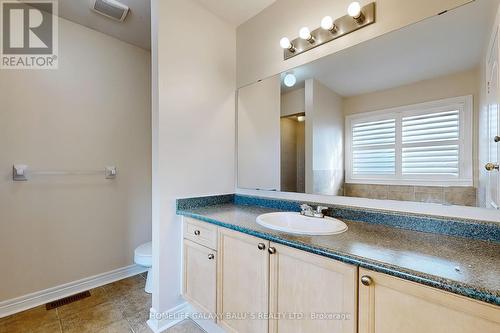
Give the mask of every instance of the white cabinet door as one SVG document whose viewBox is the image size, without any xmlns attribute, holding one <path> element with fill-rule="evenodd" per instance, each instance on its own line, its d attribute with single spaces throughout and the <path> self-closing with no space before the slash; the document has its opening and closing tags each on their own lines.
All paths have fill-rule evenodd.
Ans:
<svg viewBox="0 0 500 333">
<path fill-rule="evenodd" d="M 184 270 L 183 293 L 184 297 L 196 306 L 199 310 L 204 311 L 215 316 L 216 310 L 216 252 L 208 248 L 186 239 L 184 239 Z"/>
<path fill-rule="evenodd" d="M 440 290 L 372 271 L 360 269 L 359 274 L 360 278 L 359 285 L 359 333 L 445 333 L 449 332 L 458 333 L 500 333 L 500 307 L 476 301 Z M 361 283 L 364 278 L 365 284 Z"/>
<path fill-rule="evenodd" d="M 270 329 L 270 333 L 355 333 L 357 329 L 357 267 L 288 247 L 271 243 L 270 268 Z"/>
<path fill-rule="evenodd" d="M 268 333 L 268 321 L 265 317 L 268 313 L 268 302 L 269 296 L 268 292 L 269 280 L 269 255 L 267 251 L 269 242 L 250 236 L 219 227 L 218 270 L 217 311 L 219 315 L 219 324 L 229 332 L 248 333 Z"/>
</svg>

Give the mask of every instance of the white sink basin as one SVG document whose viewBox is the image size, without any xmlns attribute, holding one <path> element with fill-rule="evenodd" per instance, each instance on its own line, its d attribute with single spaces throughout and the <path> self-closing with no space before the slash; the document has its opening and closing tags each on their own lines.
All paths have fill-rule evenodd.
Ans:
<svg viewBox="0 0 500 333">
<path fill-rule="evenodd" d="M 296 212 L 276 212 L 274 213 L 269 213 L 258 216 L 256 220 L 258 224 L 271 229 L 294 234 L 307 235 L 331 235 L 345 232 L 348 228 L 345 223 L 337 219 L 329 217 L 319 218 L 304 216 Z"/>
</svg>

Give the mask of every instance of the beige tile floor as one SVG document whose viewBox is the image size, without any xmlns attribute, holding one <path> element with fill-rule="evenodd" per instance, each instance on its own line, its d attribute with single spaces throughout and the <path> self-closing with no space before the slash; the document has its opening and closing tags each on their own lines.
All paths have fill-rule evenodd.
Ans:
<svg viewBox="0 0 500 333">
<path fill-rule="evenodd" d="M 76 302 L 48 311 L 42 306 L 0 319 L 0 333 L 95 333 L 140 333 L 151 332 L 146 323 L 149 317 L 149 310 L 151 306 L 151 295 L 144 292 L 145 280 L 145 275 L 141 274 L 100 287 L 90 290 L 91 296 Z M 169 329 L 167 333 L 204 333 L 202 329 L 191 320 L 186 320 Z"/>
</svg>

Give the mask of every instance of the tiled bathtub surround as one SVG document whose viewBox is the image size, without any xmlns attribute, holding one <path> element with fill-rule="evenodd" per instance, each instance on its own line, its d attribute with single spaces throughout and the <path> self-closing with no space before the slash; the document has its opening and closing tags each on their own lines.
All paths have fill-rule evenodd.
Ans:
<svg viewBox="0 0 500 333">
<path fill-rule="evenodd" d="M 500 305 L 500 258 L 499 227 L 492 224 L 461 220 L 449 220 L 411 215 L 361 210 L 349 207 L 333 207 L 330 213 L 341 217 L 349 227 L 348 231 L 340 235 L 324 236 L 299 236 L 271 230 L 258 225 L 255 220 L 258 215 L 279 210 L 299 211 L 299 203 L 293 201 L 272 199 L 235 195 L 233 202 L 195 207 L 192 202 L 216 202 L 212 199 L 178 200 L 179 207 L 192 207 L 187 209 L 178 209 L 178 214 L 188 216 L 210 223 L 242 232 L 299 249 L 437 288 L 490 303 Z M 480 229 L 486 226 L 495 234 L 496 241 L 487 241 L 471 238 L 455 237 L 434 233 L 405 230 L 407 222 L 412 225 L 421 224 L 428 226 L 439 225 L 436 229 L 442 232 L 449 232 L 468 223 L 472 227 L 464 234 L 476 236 L 474 228 Z M 362 223 L 349 220 L 351 218 L 368 223 Z M 486 236 L 481 232 L 481 237 Z"/>
<path fill-rule="evenodd" d="M 444 204 L 466 206 L 477 206 L 477 190 L 473 187 L 449 187 L 427 186 L 412 186 L 358 184 L 344 183 L 344 195 L 351 197 L 359 197 L 373 199 L 389 200 L 408 201 Z"/>
</svg>

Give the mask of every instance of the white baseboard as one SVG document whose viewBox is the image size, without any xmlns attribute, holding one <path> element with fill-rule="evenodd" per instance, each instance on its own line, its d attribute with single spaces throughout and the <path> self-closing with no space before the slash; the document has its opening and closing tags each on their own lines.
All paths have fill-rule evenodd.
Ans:
<svg viewBox="0 0 500 333">
<path fill-rule="evenodd" d="M 150 328 L 154 333 L 158 333 L 162 332 L 175 325 L 183 320 L 187 318 L 187 314 L 190 307 L 189 303 L 185 302 L 173 308 L 162 313 L 156 313 L 153 308 L 150 311 L 150 319 L 146 322 Z"/>
<path fill-rule="evenodd" d="M 16 313 L 66 297 L 122 279 L 147 271 L 145 267 L 137 265 L 131 265 L 111 271 L 86 278 L 50 288 L 12 299 L 0 302 L 0 318 Z"/>
<path fill-rule="evenodd" d="M 190 318 L 204 330 L 208 333 L 226 333 L 223 329 L 214 322 L 210 320 L 198 319 L 194 319 L 203 316 L 192 316 L 200 312 L 196 308 L 189 303 L 185 302 L 173 308 L 158 315 L 152 308 L 151 311 L 150 320 L 147 321 L 148 325 L 154 333 L 161 333 L 174 326 L 184 320 Z"/>
</svg>

